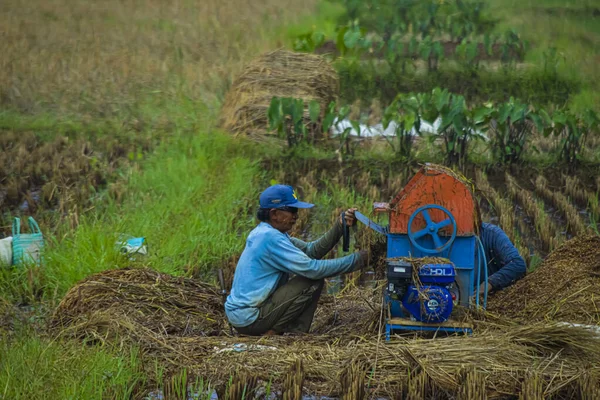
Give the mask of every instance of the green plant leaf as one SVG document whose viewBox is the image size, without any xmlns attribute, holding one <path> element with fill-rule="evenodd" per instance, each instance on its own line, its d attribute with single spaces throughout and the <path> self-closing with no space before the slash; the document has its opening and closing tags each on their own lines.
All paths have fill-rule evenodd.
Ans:
<svg viewBox="0 0 600 400">
<path fill-rule="evenodd" d="M 322 46 L 325 41 L 325 37 L 324 33 L 319 31 L 316 31 L 312 33 L 311 37 L 313 44 L 313 50 Z"/>
<path fill-rule="evenodd" d="M 295 99 L 293 103 L 292 114 L 291 112 L 293 124 L 295 125 L 301 121 L 303 120 L 304 112 L 304 103 L 302 99 Z"/>
<path fill-rule="evenodd" d="M 361 31 L 354 29 L 345 32 L 343 40 L 346 47 L 346 48 L 351 49 L 355 48 L 362 37 Z"/>
<path fill-rule="evenodd" d="M 351 110 L 349 106 L 346 105 L 346 106 L 341 107 L 339 111 L 338 112 L 338 119 L 340 120 L 344 120 L 349 114 Z"/>
<path fill-rule="evenodd" d="M 345 55 L 346 51 L 347 53 L 347 48 L 344 43 L 344 39 L 345 35 L 348 30 L 348 26 L 339 27 L 336 39 L 336 46 L 341 55 Z"/>
<path fill-rule="evenodd" d="M 499 107 L 498 112 L 498 123 L 503 124 L 506 122 L 512 110 L 512 105 L 508 103 L 504 103 Z"/>
<path fill-rule="evenodd" d="M 324 132 L 328 132 L 332 125 L 334 121 L 336 116 L 335 107 L 335 102 L 331 102 L 328 106 L 325 113 L 322 124 L 322 128 Z"/>
<path fill-rule="evenodd" d="M 491 37 L 489 33 L 486 33 L 484 36 L 483 42 L 484 48 L 488 56 L 492 56 L 493 48 L 493 43 Z"/>
<path fill-rule="evenodd" d="M 404 130 L 408 135 L 415 125 L 416 119 L 416 115 L 412 113 L 405 115 L 403 123 L 404 123 Z"/>
<path fill-rule="evenodd" d="M 536 113 L 530 113 L 528 117 L 533 122 L 537 132 L 543 132 L 544 128 L 545 128 L 544 121 L 540 115 Z"/>
<path fill-rule="evenodd" d="M 318 122 L 320 115 L 320 106 L 319 102 L 315 100 L 311 100 L 309 104 L 309 115 L 311 122 L 316 123 Z"/>
<path fill-rule="evenodd" d="M 473 119 L 475 123 L 479 124 L 487 121 L 492 114 L 494 113 L 494 109 L 487 107 L 483 106 L 485 107 L 479 107 L 474 110 L 473 109 L 472 115 L 473 113 Z"/>
<path fill-rule="evenodd" d="M 433 43 L 433 53 L 438 59 L 442 59 L 444 56 L 444 50 L 442 45 L 441 42 L 437 41 Z"/>
<path fill-rule="evenodd" d="M 278 129 L 283 117 L 281 106 L 281 99 L 277 97 L 273 97 L 267 112 L 269 126 L 272 131 Z"/>
<path fill-rule="evenodd" d="M 350 122 L 353 128 L 359 137 L 360 135 L 361 137 L 361 132 L 360 125 L 358 121 L 351 120 Z"/>
</svg>

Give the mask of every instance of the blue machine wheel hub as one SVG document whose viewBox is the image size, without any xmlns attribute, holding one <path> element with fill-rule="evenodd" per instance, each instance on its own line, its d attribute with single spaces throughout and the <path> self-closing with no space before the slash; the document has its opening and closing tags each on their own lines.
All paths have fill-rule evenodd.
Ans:
<svg viewBox="0 0 600 400">
<path fill-rule="evenodd" d="M 447 321 L 451 314 L 453 307 L 453 301 L 451 293 L 446 287 L 436 286 L 422 286 L 418 288 L 414 285 L 409 285 L 408 289 L 402 301 L 405 308 L 417 321 L 428 323 L 439 323 Z"/>
</svg>

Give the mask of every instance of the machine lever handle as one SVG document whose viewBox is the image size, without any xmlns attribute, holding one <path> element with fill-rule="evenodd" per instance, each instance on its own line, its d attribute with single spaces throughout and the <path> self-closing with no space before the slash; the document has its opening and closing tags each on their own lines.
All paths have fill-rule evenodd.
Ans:
<svg viewBox="0 0 600 400">
<path fill-rule="evenodd" d="M 347 224 L 347 222 L 345 218 L 345 212 L 342 212 L 341 215 L 343 230 L 343 249 L 344 253 L 349 251 L 350 237 L 350 228 Z"/>
</svg>

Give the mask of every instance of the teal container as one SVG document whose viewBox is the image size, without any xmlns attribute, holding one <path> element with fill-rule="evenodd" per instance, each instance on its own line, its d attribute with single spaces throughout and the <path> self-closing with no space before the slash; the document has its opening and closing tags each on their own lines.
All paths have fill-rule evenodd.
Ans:
<svg viewBox="0 0 600 400">
<path fill-rule="evenodd" d="M 25 234 L 20 232 L 21 224 L 20 218 L 15 217 L 13 221 L 12 229 L 13 243 L 12 241 L 13 257 L 13 265 L 20 266 L 31 264 L 40 265 L 41 261 L 41 255 L 44 245 L 43 235 L 37 223 L 33 217 L 29 217 L 28 220 L 29 229 L 31 233 Z"/>
</svg>

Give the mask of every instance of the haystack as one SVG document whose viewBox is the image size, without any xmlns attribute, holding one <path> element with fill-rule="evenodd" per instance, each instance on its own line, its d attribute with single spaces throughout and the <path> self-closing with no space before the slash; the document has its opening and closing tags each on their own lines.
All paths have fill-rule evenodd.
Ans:
<svg viewBox="0 0 600 400">
<path fill-rule="evenodd" d="M 150 269 L 120 269 L 110 270 L 90 276 L 73 287 L 65 296 L 55 311 L 50 324 L 52 328 L 63 333 L 67 332 L 72 336 L 83 336 L 103 340 L 112 340 L 123 332 L 135 331 L 140 336 L 145 332 L 179 336 L 208 336 L 221 334 L 227 326 L 223 310 L 222 300 L 216 287 L 190 279 L 162 274 Z"/>
<path fill-rule="evenodd" d="M 588 324 L 600 324 L 600 236 L 594 236 L 588 235 L 575 238 L 563 244 L 553 252 L 547 258 L 535 271 L 505 290 L 491 297 L 488 304 L 488 310 L 508 317 L 515 318 L 528 322 L 546 320 Z"/>
<path fill-rule="evenodd" d="M 221 112 L 221 128 L 236 134 L 263 135 L 268 133 L 267 111 L 273 97 L 287 97 L 303 99 L 306 107 L 310 101 L 315 100 L 319 102 L 322 110 L 332 101 L 336 100 L 339 88 L 338 75 L 328 61 L 317 55 L 278 50 L 263 55 L 249 64 L 233 84 L 226 96 Z M 305 116 L 306 122 L 310 121 L 307 110 Z"/>
</svg>

